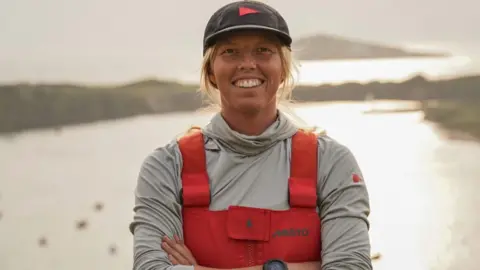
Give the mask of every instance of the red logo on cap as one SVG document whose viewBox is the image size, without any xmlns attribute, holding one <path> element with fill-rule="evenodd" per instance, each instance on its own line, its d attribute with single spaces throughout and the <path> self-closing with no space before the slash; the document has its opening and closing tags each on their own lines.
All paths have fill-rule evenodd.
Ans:
<svg viewBox="0 0 480 270">
<path fill-rule="evenodd" d="M 259 13 L 259 11 L 249 8 L 245 7 L 240 7 L 239 10 L 239 16 L 243 16 L 249 14 Z"/>
</svg>

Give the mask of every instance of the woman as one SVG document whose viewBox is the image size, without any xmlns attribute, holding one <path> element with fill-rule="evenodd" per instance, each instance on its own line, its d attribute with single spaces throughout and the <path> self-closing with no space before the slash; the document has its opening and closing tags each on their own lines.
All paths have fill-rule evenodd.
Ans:
<svg viewBox="0 0 480 270">
<path fill-rule="evenodd" d="M 141 169 L 136 190 L 135 216 L 130 228 L 134 236 L 134 269 L 187 269 L 191 270 L 212 269 L 371 269 L 368 227 L 369 202 L 367 190 L 354 156 L 346 147 L 326 136 L 318 136 L 311 132 L 299 129 L 277 105 L 288 98 L 292 89 L 292 61 L 290 47 L 292 42 L 286 22 L 277 11 L 265 4 L 252 1 L 240 1 L 228 4 L 213 14 L 206 27 L 204 39 L 204 59 L 202 69 L 202 90 L 222 108 L 205 128 L 195 130 L 159 149 L 146 158 Z"/>
</svg>

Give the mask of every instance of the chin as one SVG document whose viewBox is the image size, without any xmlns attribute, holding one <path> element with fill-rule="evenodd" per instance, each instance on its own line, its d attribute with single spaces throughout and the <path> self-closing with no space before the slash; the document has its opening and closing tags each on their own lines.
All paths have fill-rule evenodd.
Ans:
<svg viewBox="0 0 480 270">
<path fill-rule="evenodd" d="M 262 104 L 258 102 L 244 102 L 236 104 L 235 109 L 240 112 L 248 115 L 257 114 L 261 111 L 266 107 L 265 104 Z"/>
</svg>

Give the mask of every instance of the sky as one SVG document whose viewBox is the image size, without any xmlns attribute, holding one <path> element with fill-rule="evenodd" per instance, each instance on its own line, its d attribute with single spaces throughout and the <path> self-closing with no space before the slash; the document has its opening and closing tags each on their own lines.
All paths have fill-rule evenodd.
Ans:
<svg viewBox="0 0 480 270">
<path fill-rule="evenodd" d="M 213 12 L 231 0 L 208 0 L 204 1 L 190 0 L 45 0 L 0 0 L 0 82 L 24 81 L 37 82 L 72 82 L 95 83 L 124 82 L 148 77 L 165 78 L 182 78 L 198 71 L 201 57 L 203 31 L 207 21 Z M 278 10 L 289 23 L 291 34 L 295 38 L 321 33 L 327 33 L 400 46 L 441 49 L 480 60 L 480 30 L 478 23 L 480 4 L 478 0 L 299 0 L 267 0 L 266 2 Z"/>
</svg>

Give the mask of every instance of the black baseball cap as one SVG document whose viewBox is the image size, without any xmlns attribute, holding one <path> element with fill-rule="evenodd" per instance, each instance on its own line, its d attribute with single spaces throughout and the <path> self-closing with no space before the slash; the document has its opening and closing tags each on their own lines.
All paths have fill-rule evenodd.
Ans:
<svg viewBox="0 0 480 270">
<path fill-rule="evenodd" d="M 288 25 L 282 16 L 276 10 L 264 3 L 253 1 L 236 1 L 222 7 L 213 14 L 209 20 L 205 29 L 203 44 L 203 54 L 205 54 L 206 50 L 215 43 L 218 37 L 223 34 L 241 30 L 264 30 L 272 33 L 276 35 L 284 45 L 290 47 L 293 39 L 290 37 Z"/>
</svg>

